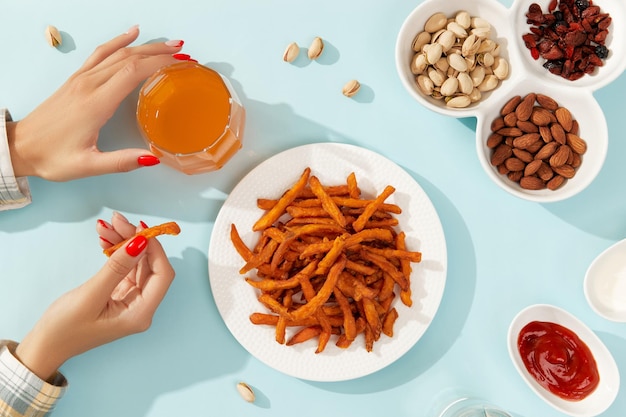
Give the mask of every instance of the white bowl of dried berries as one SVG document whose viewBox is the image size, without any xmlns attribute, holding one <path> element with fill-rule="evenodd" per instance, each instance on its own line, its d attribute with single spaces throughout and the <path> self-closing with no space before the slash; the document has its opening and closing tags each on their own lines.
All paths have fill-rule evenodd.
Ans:
<svg viewBox="0 0 626 417">
<path fill-rule="evenodd" d="M 620 0 L 515 0 L 509 10 L 495 0 L 426 0 L 411 12 L 402 25 L 396 43 L 396 66 L 401 82 L 412 97 L 423 106 L 438 113 L 454 117 L 477 117 L 476 140 L 478 157 L 488 175 L 498 186 L 517 197 L 542 203 L 564 200 L 581 192 L 595 179 L 604 162 L 608 146 L 608 130 L 605 117 L 592 93 L 618 78 L 626 68 L 626 44 L 619 41 L 626 37 L 626 3 Z"/>
</svg>

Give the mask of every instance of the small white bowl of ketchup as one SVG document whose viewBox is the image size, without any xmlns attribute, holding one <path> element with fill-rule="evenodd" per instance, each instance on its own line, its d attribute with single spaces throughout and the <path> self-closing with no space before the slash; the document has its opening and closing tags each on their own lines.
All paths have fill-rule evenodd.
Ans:
<svg viewBox="0 0 626 417">
<path fill-rule="evenodd" d="M 594 332 L 578 319 L 564 310 L 551 305 L 537 304 L 525 308 L 513 319 L 508 332 L 508 348 L 510 356 L 517 370 L 532 390 L 541 398 L 553 407 L 561 412 L 574 417 L 592 417 L 601 414 L 613 403 L 619 390 L 620 376 L 616 363 L 610 352 Z"/>
</svg>

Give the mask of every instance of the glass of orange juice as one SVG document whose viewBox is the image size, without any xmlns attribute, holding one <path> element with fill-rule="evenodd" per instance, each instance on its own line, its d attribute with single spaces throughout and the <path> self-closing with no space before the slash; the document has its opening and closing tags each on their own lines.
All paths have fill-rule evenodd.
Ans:
<svg viewBox="0 0 626 417">
<path fill-rule="evenodd" d="M 185 61 L 162 68 L 147 79 L 140 90 L 136 116 L 141 133 L 150 149 L 164 163 L 186 174 L 196 174 L 219 170 L 242 146 L 242 139 L 245 122 L 245 110 L 228 79 L 212 69 L 192 61 Z"/>
</svg>

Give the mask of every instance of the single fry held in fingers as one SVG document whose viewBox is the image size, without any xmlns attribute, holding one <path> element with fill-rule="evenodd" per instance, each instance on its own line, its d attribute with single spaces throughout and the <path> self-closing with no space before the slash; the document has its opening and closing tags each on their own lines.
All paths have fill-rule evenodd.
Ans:
<svg viewBox="0 0 626 417">
<path fill-rule="evenodd" d="M 174 235 L 178 235 L 181 230 L 179 226 L 176 222 L 167 222 L 162 224 L 144 229 L 135 234 L 134 236 L 108 248 L 103 250 L 103 252 L 106 256 L 110 257 L 116 250 L 120 248 L 131 239 L 137 236 L 143 236 L 149 239 L 165 234 Z"/>
<path fill-rule="evenodd" d="M 246 246 L 234 223 L 229 234 L 234 246 L 244 262 L 240 270 L 241 275 L 255 272 L 244 280 L 258 291 L 258 300 L 268 311 L 252 313 L 249 320 L 255 325 L 273 326 L 277 343 L 290 346 L 314 339 L 317 343 L 316 353 L 324 352 L 329 341 L 336 337 L 335 345 L 345 350 L 362 334 L 366 351 L 370 351 L 382 335 L 392 338 L 399 313 L 393 305 L 394 299 L 398 299 L 407 307 L 411 307 L 411 264 L 421 262 L 421 253 L 407 248 L 404 232 L 394 230 L 399 223 L 394 216 L 403 212 L 398 205 L 384 201 L 395 192 L 394 186 L 388 185 L 373 200 L 363 196 L 354 173 L 347 176 L 345 184 L 324 185 L 308 166 L 294 184 L 277 199 L 271 196 L 258 196 L 256 206 L 264 212 L 251 229 L 259 234 L 259 240 L 251 247 Z"/>
</svg>

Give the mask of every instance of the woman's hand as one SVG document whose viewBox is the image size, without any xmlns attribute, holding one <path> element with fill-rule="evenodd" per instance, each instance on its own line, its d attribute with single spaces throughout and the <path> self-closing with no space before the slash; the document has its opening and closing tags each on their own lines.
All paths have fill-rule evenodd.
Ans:
<svg viewBox="0 0 626 417">
<path fill-rule="evenodd" d="M 16 176 L 36 176 L 53 181 L 63 181 L 110 173 L 130 171 L 140 167 L 160 163 L 157 158 L 144 149 L 126 149 L 103 153 L 98 149 L 97 144 L 100 130 L 111 117 L 124 99 L 147 77 L 163 66 L 175 63 L 179 59 L 189 59 L 188 55 L 176 53 L 181 50 L 183 42 L 178 40 L 128 47 L 139 35 L 139 27 L 133 27 L 127 32 L 99 46 L 78 71 L 71 76 L 56 92 L 22 120 L 8 123 L 7 130 L 13 168 Z"/>
<path fill-rule="evenodd" d="M 51 377 L 65 361 L 88 350 L 131 334 L 147 330 L 151 324 L 153 316 L 173 280 L 175 274 L 161 245 L 156 239 L 147 240 L 142 236 L 138 236 L 113 253 L 102 269 L 82 285 L 63 295 L 51 305 L 31 331 L 18 346 L 15 352 L 17 358 L 34 373 L 45 380 Z M 115 213 L 110 224 L 99 219 L 97 226 L 101 244 L 105 248 L 129 238 L 146 226 L 142 224 L 139 228 L 133 225 L 121 214 Z"/>
</svg>

